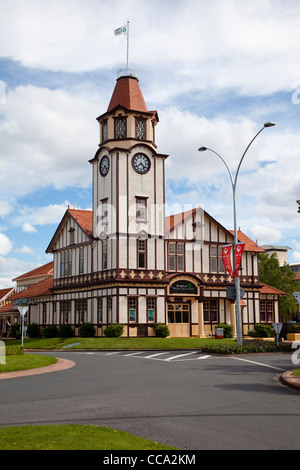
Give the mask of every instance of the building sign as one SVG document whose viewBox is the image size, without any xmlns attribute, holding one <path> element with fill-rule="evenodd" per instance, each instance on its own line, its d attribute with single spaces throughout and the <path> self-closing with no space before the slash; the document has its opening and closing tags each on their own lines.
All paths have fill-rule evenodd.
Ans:
<svg viewBox="0 0 300 470">
<path fill-rule="evenodd" d="M 180 280 L 172 284 L 170 288 L 170 293 L 173 294 L 180 294 L 184 295 L 191 294 L 198 294 L 198 290 L 196 285 L 193 283 L 189 281 L 184 280 Z"/>
<path fill-rule="evenodd" d="M 227 286 L 227 299 L 231 300 L 235 300 L 236 298 L 236 290 L 235 286 Z M 245 292 L 241 287 L 240 289 L 240 298 L 243 298 L 245 294 Z"/>
</svg>

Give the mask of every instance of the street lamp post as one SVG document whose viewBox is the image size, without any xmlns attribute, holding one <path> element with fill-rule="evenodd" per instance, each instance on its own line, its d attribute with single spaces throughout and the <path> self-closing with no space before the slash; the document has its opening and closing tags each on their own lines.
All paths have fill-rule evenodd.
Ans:
<svg viewBox="0 0 300 470">
<path fill-rule="evenodd" d="M 276 125 L 272 122 L 266 122 L 263 126 L 250 142 L 243 154 L 238 166 L 234 180 L 230 170 L 225 160 L 218 153 L 211 149 L 206 147 L 201 147 L 197 150 L 201 152 L 208 150 L 210 151 L 219 157 L 225 165 L 229 174 L 232 187 L 233 197 L 233 205 L 234 227 L 233 264 L 233 272 L 236 273 L 236 258 L 235 247 L 238 242 L 237 230 L 236 213 L 236 192 L 237 180 L 240 168 L 243 160 L 249 148 L 258 135 L 266 128 Z M 236 302 L 236 317 L 237 339 L 237 344 L 241 346 L 243 344 L 242 325 L 241 313 L 240 290 L 240 284 L 239 275 L 235 273 L 235 280 Z"/>
</svg>

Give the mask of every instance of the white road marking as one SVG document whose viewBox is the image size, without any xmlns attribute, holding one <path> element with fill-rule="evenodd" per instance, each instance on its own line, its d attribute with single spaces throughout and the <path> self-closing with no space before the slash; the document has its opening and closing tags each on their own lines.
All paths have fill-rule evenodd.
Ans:
<svg viewBox="0 0 300 470">
<path fill-rule="evenodd" d="M 166 361 L 170 361 L 176 359 L 180 357 L 184 357 L 194 354 L 198 353 L 198 351 L 194 351 L 194 352 L 187 353 L 171 357 L 167 359 L 164 360 Z"/>
<path fill-rule="evenodd" d="M 286 370 L 281 368 L 280 368 L 266 364 L 250 360 L 237 357 L 232 357 L 232 359 L 238 360 L 251 363 L 254 364 L 269 368 L 270 368 L 281 371 Z"/>
</svg>

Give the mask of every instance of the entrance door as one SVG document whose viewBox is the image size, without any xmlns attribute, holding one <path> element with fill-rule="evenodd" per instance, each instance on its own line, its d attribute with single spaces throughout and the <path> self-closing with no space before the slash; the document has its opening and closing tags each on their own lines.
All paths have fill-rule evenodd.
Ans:
<svg viewBox="0 0 300 470">
<path fill-rule="evenodd" d="M 177 337 L 190 337 L 190 305 L 187 303 L 168 303 L 168 325 L 170 332 L 170 336 Z"/>
</svg>

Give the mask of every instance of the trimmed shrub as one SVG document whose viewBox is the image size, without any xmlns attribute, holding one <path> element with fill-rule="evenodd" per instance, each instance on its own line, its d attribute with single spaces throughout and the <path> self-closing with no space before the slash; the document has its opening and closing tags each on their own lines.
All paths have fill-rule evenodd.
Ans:
<svg viewBox="0 0 300 470">
<path fill-rule="evenodd" d="M 18 323 L 14 323 L 11 327 L 10 333 L 10 337 L 12 337 L 17 338 L 17 339 L 21 337 L 21 329 Z"/>
<path fill-rule="evenodd" d="M 256 324 L 258 325 L 255 325 L 254 330 L 252 330 L 248 332 L 248 336 L 254 337 L 267 338 L 275 336 L 275 333 L 273 327 L 269 325 L 260 324 Z"/>
<path fill-rule="evenodd" d="M 23 348 L 20 346 L 7 346 L 6 344 L 5 349 L 5 354 L 6 356 L 15 355 L 23 355 L 24 353 L 24 348 Z"/>
<path fill-rule="evenodd" d="M 154 325 L 154 329 L 156 333 L 156 336 L 159 337 L 164 338 L 170 335 L 170 332 L 168 326 L 163 324 L 159 322 L 160 323 L 158 323 Z"/>
<path fill-rule="evenodd" d="M 220 323 L 220 324 L 215 325 L 215 328 L 223 328 L 224 332 L 224 338 L 233 338 L 233 326 L 229 324 L 224 323 Z"/>
<path fill-rule="evenodd" d="M 110 324 L 112 325 L 108 325 L 108 326 L 104 331 L 104 335 L 107 337 L 119 337 L 122 335 L 124 328 L 124 326 L 119 324 Z"/>
<path fill-rule="evenodd" d="M 96 332 L 94 326 L 90 323 L 87 322 L 82 324 L 79 329 L 79 336 L 83 338 L 92 337 L 94 337 Z"/>
<path fill-rule="evenodd" d="M 29 337 L 30 338 L 36 338 L 40 335 L 40 331 L 39 326 L 35 323 L 31 323 L 33 324 L 29 324 L 27 328 L 27 333 Z"/>
<path fill-rule="evenodd" d="M 43 336 L 44 334 L 45 338 L 56 338 L 58 335 L 58 329 L 57 327 L 53 325 L 48 325 L 50 326 L 45 327 L 43 331 Z"/>
<path fill-rule="evenodd" d="M 70 338 L 74 336 L 74 331 L 70 324 L 63 324 L 65 325 L 60 325 L 60 327 L 58 329 L 58 337 L 61 338 Z"/>
</svg>

